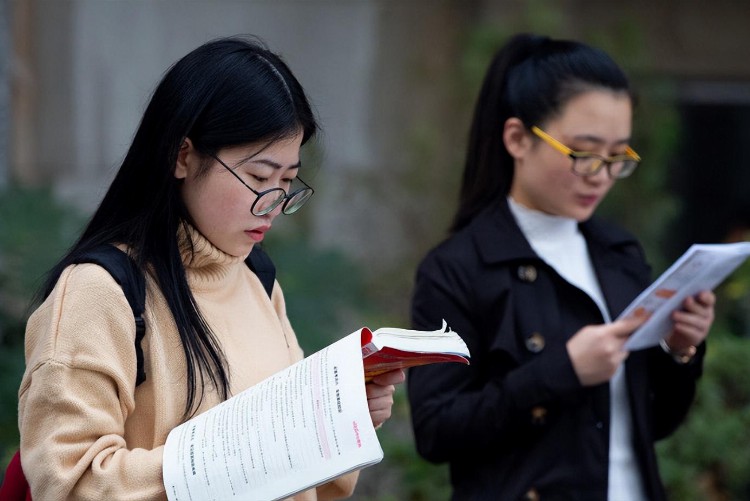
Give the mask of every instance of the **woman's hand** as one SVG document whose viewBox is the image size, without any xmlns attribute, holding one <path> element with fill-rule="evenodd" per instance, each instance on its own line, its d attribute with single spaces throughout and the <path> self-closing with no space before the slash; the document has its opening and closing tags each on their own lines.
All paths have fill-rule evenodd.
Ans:
<svg viewBox="0 0 750 501">
<path fill-rule="evenodd" d="M 368 406 L 373 425 L 378 429 L 391 415 L 391 411 L 393 403 L 393 394 L 395 391 L 395 385 L 404 382 L 405 378 L 404 370 L 398 369 L 393 371 L 388 372 L 375 376 L 370 382 L 366 384 L 366 393 L 368 401 Z"/>
<path fill-rule="evenodd" d="M 665 340 L 670 351 L 678 355 L 696 351 L 694 347 L 700 344 L 707 336 L 714 320 L 714 307 L 716 298 L 712 291 L 704 291 L 695 296 L 686 298 L 681 309 L 673 312 L 671 317 L 674 323 L 672 331 Z"/>
<path fill-rule="evenodd" d="M 567 342 L 566 347 L 574 369 L 582 386 L 592 386 L 609 380 L 627 357 L 629 353 L 623 349 L 625 343 L 634 330 L 638 328 L 646 319 L 642 317 L 630 317 L 607 324 L 585 326 L 580 330 Z"/>
</svg>

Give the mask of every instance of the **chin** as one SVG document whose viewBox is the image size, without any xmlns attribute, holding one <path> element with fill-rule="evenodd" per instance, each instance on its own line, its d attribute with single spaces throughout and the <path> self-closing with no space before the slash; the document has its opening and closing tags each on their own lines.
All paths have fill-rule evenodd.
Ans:
<svg viewBox="0 0 750 501">
<path fill-rule="evenodd" d="M 253 244 L 248 245 L 244 244 L 234 244 L 236 245 L 226 246 L 223 248 L 218 248 L 223 252 L 228 255 L 236 257 L 240 257 L 244 258 L 248 256 L 253 248 Z"/>
<path fill-rule="evenodd" d="M 231 254 L 237 257 L 241 257 L 246 258 L 251 252 L 254 247 L 254 244 L 249 247 L 244 247 L 241 249 L 236 249 L 236 253 Z"/>
<path fill-rule="evenodd" d="M 576 220 L 577 222 L 581 223 L 586 221 L 592 217 L 595 211 L 592 209 L 577 209 L 579 210 L 574 210 L 569 213 L 568 217 Z"/>
</svg>

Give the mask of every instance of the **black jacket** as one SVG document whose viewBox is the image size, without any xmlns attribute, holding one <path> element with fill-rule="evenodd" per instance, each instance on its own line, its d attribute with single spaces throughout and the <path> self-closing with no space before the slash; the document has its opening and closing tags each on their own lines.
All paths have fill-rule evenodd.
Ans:
<svg viewBox="0 0 750 501">
<path fill-rule="evenodd" d="M 465 339 L 472 355 L 471 365 L 437 364 L 409 369 L 407 386 L 418 453 L 432 462 L 449 462 L 455 500 L 567 499 L 605 500 L 607 493 L 610 398 L 608 383 L 586 388 L 579 384 L 564 343 L 583 326 L 604 322 L 599 308 L 585 293 L 562 278 L 535 254 L 514 220 L 505 202 L 478 215 L 469 225 L 432 250 L 421 263 L 417 273 L 412 306 L 413 328 L 434 330 L 440 327 L 442 318 Z M 691 364 L 679 365 L 658 347 L 631 353 L 625 364 L 633 423 L 634 447 L 649 499 L 658 500 L 665 498 L 656 463 L 653 441 L 669 435 L 683 420 L 694 397 L 696 380 L 700 377 L 704 346 Z M 593 219 L 580 225 L 611 315 L 614 319 L 650 281 L 650 269 L 636 240 L 623 231 Z"/>
</svg>

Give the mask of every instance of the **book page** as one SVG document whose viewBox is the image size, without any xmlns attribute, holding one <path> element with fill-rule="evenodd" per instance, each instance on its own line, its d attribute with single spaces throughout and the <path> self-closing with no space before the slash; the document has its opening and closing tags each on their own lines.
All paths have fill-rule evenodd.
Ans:
<svg viewBox="0 0 750 501">
<path fill-rule="evenodd" d="M 342 474 L 381 461 L 383 454 L 369 415 L 364 383 L 359 330 L 172 430 L 165 445 L 163 473 L 168 499 L 172 501 L 193 500 L 270 500 L 281 499 L 334 478 Z"/>
<path fill-rule="evenodd" d="M 362 328 L 362 352 L 366 381 L 370 381 L 375 376 L 396 369 L 405 369 L 416 366 L 444 362 L 458 362 L 469 365 L 469 350 L 462 338 L 448 327 L 447 322 L 443 319 L 441 329 L 433 331 L 427 331 L 386 327 L 380 328 L 373 332 L 367 328 Z"/>
<path fill-rule="evenodd" d="M 365 328 L 363 332 L 363 358 L 384 348 L 389 348 L 407 352 L 422 353 L 442 353 L 459 355 L 465 357 L 469 356 L 468 348 L 462 338 L 448 327 L 447 322 L 443 319 L 441 328 L 433 331 L 428 331 L 386 327 L 380 328 L 373 332 Z"/>
<path fill-rule="evenodd" d="M 632 315 L 647 315 L 650 319 L 633 333 L 624 346 L 629 351 L 646 348 L 657 345 L 670 331 L 672 326 L 671 313 L 680 307 L 686 298 L 705 290 L 712 290 L 718 285 L 750 256 L 750 241 L 730 244 L 694 244 L 667 270 L 648 288 L 643 292 L 617 317 L 622 318 Z"/>
</svg>

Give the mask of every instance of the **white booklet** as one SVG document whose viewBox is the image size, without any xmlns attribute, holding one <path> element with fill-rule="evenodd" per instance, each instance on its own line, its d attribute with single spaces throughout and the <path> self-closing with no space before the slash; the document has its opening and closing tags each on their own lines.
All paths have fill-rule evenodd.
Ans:
<svg viewBox="0 0 750 501">
<path fill-rule="evenodd" d="M 712 290 L 723 281 L 750 256 L 750 241 L 727 244 L 694 244 L 650 286 L 645 290 L 617 317 L 622 318 L 632 315 L 646 315 L 650 318 L 631 335 L 624 347 L 628 352 L 657 345 L 671 330 L 671 313 L 680 307 L 686 298 L 705 290 Z"/>
<path fill-rule="evenodd" d="M 198 500 L 271 500 L 282 499 L 350 472 L 381 461 L 383 453 L 369 414 L 365 391 L 360 330 L 340 340 L 172 430 L 168 436 L 164 450 L 163 478 L 169 501 Z"/>
</svg>

